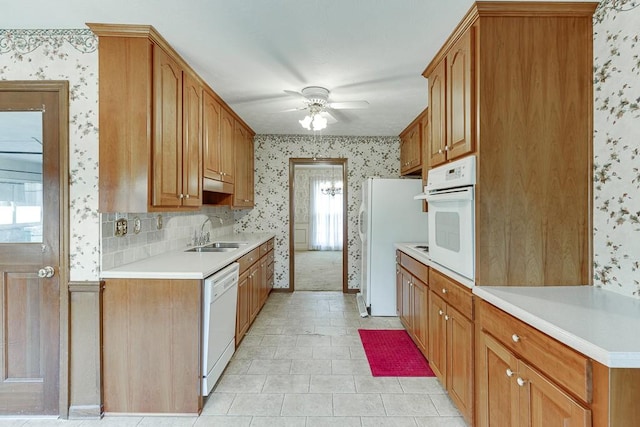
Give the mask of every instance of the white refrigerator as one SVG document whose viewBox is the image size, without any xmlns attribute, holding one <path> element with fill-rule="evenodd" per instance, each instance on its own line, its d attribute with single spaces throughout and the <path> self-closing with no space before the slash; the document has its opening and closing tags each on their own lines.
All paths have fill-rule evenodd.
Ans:
<svg viewBox="0 0 640 427">
<path fill-rule="evenodd" d="M 367 316 L 363 309 L 363 303 L 371 316 L 396 316 L 396 276 L 394 243 L 405 242 L 428 243 L 428 234 L 427 213 L 422 212 L 422 200 L 414 200 L 414 196 L 422 192 L 422 179 L 367 178 L 362 185 L 362 202 L 358 217 L 362 260 L 360 290 L 358 302 L 362 316 Z"/>
</svg>

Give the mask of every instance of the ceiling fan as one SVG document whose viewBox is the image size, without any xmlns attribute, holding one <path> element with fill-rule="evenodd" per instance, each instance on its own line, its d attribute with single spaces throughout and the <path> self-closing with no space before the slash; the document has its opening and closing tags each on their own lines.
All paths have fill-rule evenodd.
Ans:
<svg viewBox="0 0 640 427">
<path fill-rule="evenodd" d="M 324 87 L 316 86 L 309 86 L 304 88 L 299 92 L 288 90 L 283 91 L 290 95 L 303 99 L 305 104 L 304 106 L 297 108 L 290 109 L 284 111 L 293 111 L 308 110 L 308 114 L 303 120 L 299 120 L 300 124 L 305 128 L 309 130 L 320 130 L 326 127 L 327 122 L 327 118 L 322 116 L 325 114 L 330 117 L 334 123 L 338 120 L 332 115 L 330 110 L 353 109 L 361 109 L 368 108 L 369 103 L 363 100 L 359 101 L 333 102 L 329 102 L 329 97 L 330 91 Z"/>
</svg>

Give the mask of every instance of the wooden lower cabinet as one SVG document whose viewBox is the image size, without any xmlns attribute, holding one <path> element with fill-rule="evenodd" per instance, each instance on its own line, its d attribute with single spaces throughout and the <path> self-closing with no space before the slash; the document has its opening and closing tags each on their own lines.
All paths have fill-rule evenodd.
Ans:
<svg viewBox="0 0 640 427">
<path fill-rule="evenodd" d="M 591 426 L 591 411 L 535 369 L 517 357 L 488 333 L 480 332 L 478 342 L 477 376 L 478 388 L 478 407 L 477 426 L 566 427 Z"/>
<path fill-rule="evenodd" d="M 238 346 L 265 303 L 273 286 L 273 253 L 274 238 L 270 240 L 245 255 L 238 260 L 240 267 L 240 274 L 238 288 L 238 296 L 236 322 L 236 347 Z"/>
<path fill-rule="evenodd" d="M 477 415 L 477 426 L 491 426 L 502 425 L 536 427 L 571 426 L 591 427 L 592 375 L 591 361 L 586 357 L 483 301 L 477 303 L 478 314 L 476 351 Z"/>
<path fill-rule="evenodd" d="M 398 314 L 402 323 L 413 340 L 422 353 L 427 357 L 428 343 L 428 286 L 426 282 L 428 275 L 428 268 L 414 259 L 403 253 L 398 253 L 397 258 L 399 262 L 397 266 L 397 294 L 398 302 L 397 306 Z"/>
<path fill-rule="evenodd" d="M 445 302 L 435 291 L 431 290 L 429 294 L 429 361 L 432 369 L 448 391 L 450 396 L 466 420 L 470 423 L 473 418 L 473 383 L 474 369 L 473 356 L 474 332 L 473 323 L 452 306 Z"/>
<path fill-rule="evenodd" d="M 102 296 L 102 363 L 104 412 L 109 413 L 179 413 L 198 414 L 202 407 L 200 370 L 201 356 L 200 351 L 202 312 L 202 280 L 128 279 L 106 279 Z"/>
</svg>

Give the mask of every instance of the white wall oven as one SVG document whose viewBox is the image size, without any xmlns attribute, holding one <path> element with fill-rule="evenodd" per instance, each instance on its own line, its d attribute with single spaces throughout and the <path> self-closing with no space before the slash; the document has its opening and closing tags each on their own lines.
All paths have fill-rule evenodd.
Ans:
<svg viewBox="0 0 640 427">
<path fill-rule="evenodd" d="M 416 197 L 427 199 L 429 212 L 428 219 L 429 253 L 431 260 L 473 281 L 475 277 L 475 214 L 474 191 L 476 180 L 475 156 L 470 156 L 429 170 L 424 194 Z"/>
</svg>

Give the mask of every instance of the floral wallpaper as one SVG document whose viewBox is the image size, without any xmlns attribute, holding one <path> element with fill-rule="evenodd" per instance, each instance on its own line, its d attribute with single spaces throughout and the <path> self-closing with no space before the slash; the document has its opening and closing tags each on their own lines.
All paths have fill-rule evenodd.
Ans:
<svg viewBox="0 0 640 427">
<path fill-rule="evenodd" d="M 348 250 L 348 288 L 353 289 L 359 288 L 360 276 L 360 245 L 357 226 L 357 215 L 361 200 L 361 183 L 367 176 L 395 177 L 399 176 L 399 139 L 395 137 L 348 137 L 289 135 L 257 135 L 255 139 L 255 209 L 236 212 L 236 231 L 245 232 L 274 232 L 276 236 L 275 288 L 288 288 L 289 282 L 288 270 L 289 264 L 289 158 L 346 158 L 348 205 L 347 209 L 348 235 L 346 246 Z"/>
<path fill-rule="evenodd" d="M 594 285 L 629 296 L 640 297 L 640 196 L 640 120 L 640 5 L 637 0 L 603 0 L 598 7 L 594 20 Z M 61 79 L 70 81 L 70 208 L 71 280 L 95 280 L 99 277 L 101 221 L 97 211 L 98 155 L 97 100 L 97 40 L 88 29 L 60 30 L 16 30 L 0 29 L 0 80 L 28 80 Z M 349 203 L 349 288 L 359 287 L 359 248 L 356 225 L 356 213 L 360 202 L 359 183 L 368 175 L 398 176 L 398 142 L 396 138 L 259 135 L 256 139 L 256 208 L 227 213 L 235 218 L 235 231 L 274 231 L 277 237 L 276 287 L 288 287 L 288 157 L 347 157 Z M 108 243 L 107 264 L 133 256 L 130 249 L 146 254 L 145 244 L 131 240 L 125 248 Z M 190 227 L 179 221 L 193 222 L 197 219 L 179 219 L 178 230 Z M 158 235 L 150 232 L 147 243 L 152 246 Z M 108 228 L 109 216 L 102 221 L 103 230 Z M 172 213 L 165 220 L 171 222 Z"/>
<path fill-rule="evenodd" d="M 598 7 L 594 16 L 594 209 L 594 284 L 608 290 L 640 298 L 640 2 L 627 0 L 603 0 Z"/>
<path fill-rule="evenodd" d="M 98 200 L 98 131 L 97 100 L 98 66 L 97 39 L 89 29 L 46 30 L 10 30 L 0 29 L 0 80 L 68 80 L 70 89 L 69 112 L 70 117 L 69 136 L 70 198 L 70 277 L 71 281 L 96 280 L 99 275 L 99 217 L 97 212 Z"/>
</svg>

